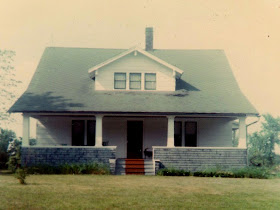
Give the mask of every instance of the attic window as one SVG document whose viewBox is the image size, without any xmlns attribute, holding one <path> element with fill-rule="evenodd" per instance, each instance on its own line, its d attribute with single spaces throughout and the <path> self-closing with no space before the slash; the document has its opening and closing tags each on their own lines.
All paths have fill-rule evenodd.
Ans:
<svg viewBox="0 0 280 210">
<path fill-rule="evenodd" d="M 141 73 L 130 73 L 130 81 L 129 85 L 130 89 L 136 90 L 140 90 L 141 88 Z"/>
<path fill-rule="evenodd" d="M 114 73 L 114 89 L 126 89 L 126 73 Z"/>
<path fill-rule="evenodd" d="M 145 73 L 145 90 L 156 90 L 156 74 L 154 73 Z"/>
</svg>

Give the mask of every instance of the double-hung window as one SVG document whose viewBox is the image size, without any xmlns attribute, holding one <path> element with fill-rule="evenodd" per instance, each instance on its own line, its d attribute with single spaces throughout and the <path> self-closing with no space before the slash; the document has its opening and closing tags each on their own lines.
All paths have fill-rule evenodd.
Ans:
<svg viewBox="0 0 280 210">
<path fill-rule="evenodd" d="M 129 88 L 133 90 L 141 90 L 141 73 L 130 73 Z"/>
<path fill-rule="evenodd" d="M 145 90 L 156 90 L 156 73 L 145 73 Z"/>
<path fill-rule="evenodd" d="M 126 73 L 114 73 L 114 89 L 126 89 Z"/>
</svg>

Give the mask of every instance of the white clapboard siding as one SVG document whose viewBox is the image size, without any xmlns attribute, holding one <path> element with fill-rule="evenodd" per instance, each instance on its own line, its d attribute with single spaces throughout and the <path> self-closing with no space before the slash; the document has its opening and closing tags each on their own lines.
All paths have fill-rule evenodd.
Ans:
<svg viewBox="0 0 280 210">
<path fill-rule="evenodd" d="M 228 118 L 202 118 L 204 119 L 199 119 L 198 124 L 198 146 L 203 147 L 231 147 L 232 145 L 232 119 Z"/>
<path fill-rule="evenodd" d="M 36 134 L 37 144 L 40 145 L 44 146 L 48 145 L 60 145 L 64 144 L 71 145 L 71 118 L 67 117 L 56 117 L 52 116 L 54 117 L 41 117 L 36 119 L 38 119 L 37 124 Z"/>
<path fill-rule="evenodd" d="M 105 117 L 104 119 L 103 117 L 103 141 L 108 141 L 109 146 L 117 146 L 116 154 L 116 158 L 125 158 L 126 156 L 126 145 L 127 139 L 126 141 L 127 136 L 126 127 L 127 127 L 126 123 L 126 118 L 115 118 L 111 117 L 109 118 Z"/>
</svg>

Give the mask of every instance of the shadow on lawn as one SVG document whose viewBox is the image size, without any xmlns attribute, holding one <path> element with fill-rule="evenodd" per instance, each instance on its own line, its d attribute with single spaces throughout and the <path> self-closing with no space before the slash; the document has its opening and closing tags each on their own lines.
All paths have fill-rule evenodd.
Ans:
<svg viewBox="0 0 280 210">
<path fill-rule="evenodd" d="M 5 169 L 1 169 L 0 171 L 0 175 L 12 175 L 13 174 L 12 171 Z"/>
</svg>

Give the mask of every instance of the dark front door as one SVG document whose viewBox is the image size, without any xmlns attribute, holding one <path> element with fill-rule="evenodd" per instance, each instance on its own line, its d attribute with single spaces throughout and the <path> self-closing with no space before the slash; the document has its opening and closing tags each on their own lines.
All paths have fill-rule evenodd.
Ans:
<svg viewBox="0 0 280 210">
<path fill-rule="evenodd" d="M 84 146 L 84 133 L 85 125 L 84 120 L 73 120 L 72 123 L 72 145 L 75 146 Z"/>
<path fill-rule="evenodd" d="M 134 159 L 140 159 L 142 158 L 142 154 L 143 136 L 143 122 L 141 121 L 128 121 L 127 124 L 127 158 Z"/>
<path fill-rule="evenodd" d="M 185 122 L 185 146 L 190 147 L 197 147 L 197 123 L 195 122 Z"/>
</svg>

